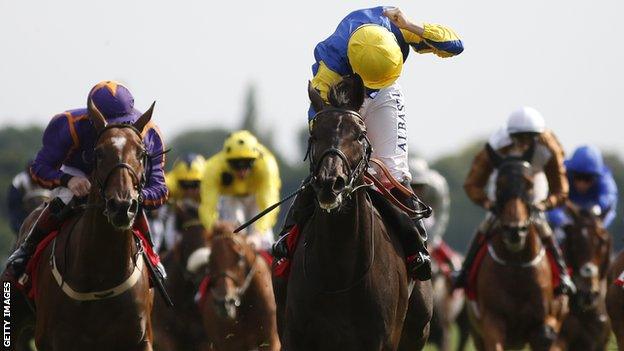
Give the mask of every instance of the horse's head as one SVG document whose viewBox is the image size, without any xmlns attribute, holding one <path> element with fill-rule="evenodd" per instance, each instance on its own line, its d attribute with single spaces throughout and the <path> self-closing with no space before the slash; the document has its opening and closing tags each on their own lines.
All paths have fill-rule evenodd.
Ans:
<svg viewBox="0 0 624 351">
<path fill-rule="evenodd" d="M 497 215 L 501 224 L 502 234 L 502 240 L 509 251 L 514 252 L 518 252 L 524 249 L 528 235 L 531 229 L 531 206 L 533 202 L 533 177 L 527 155 L 520 157 L 512 157 L 495 159 L 494 164 L 498 170 L 498 174 L 496 180 L 496 201 L 494 211 Z"/>
<path fill-rule="evenodd" d="M 320 208 L 329 211 L 340 207 L 345 196 L 350 194 L 366 169 L 372 151 L 364 123 L 358 112 L 364 101 L 365 89 L 360 76 L 355 75 L 345 77 L 341 82 L 331 88 L 329 94 L 330 106 L 326 105 L 318 92 L 309 85 L 308 92 L 313 108 L 318 111 L 310 125 L 310 136 L 308 148 L 308 153 L 312 182 Z"/>
<path fill-rule="evenodd" d="M 142 131 L 151 118 L 154 104 L 133 124 L 114 124 L 108 125 L 104 117 L 91 100 L 89 106 L 89 117 L 97 133 L 97 137 L 94 147 L 94 170 L 92 177 L 96 186 L 92 189 L 98 192 L 105 204 L 105 214 L 112 225 L 119 229 L 127 229 L 131 227 L 137 214 L 139 207 L 141 192 L 146 180 L 146 171 L 148 156 L 142 137 Z"/>
<path fill-rule="evenodd" d="M 595 214 L 590 211 L 572 206 L 567 206 L 566 211 L 572 219 L 573 223 L 564 227 L 565 235 L 564 247 L 567 262 L 573 272 L 572 277 L 577 288 L 577 293 L 572 301 L 578 307 L 582 309 L 589 309 L 597 306 L 601 293 L 601 285 L 606 276 L 611 248 L 611 238 L 602 223 L 602 216 Z"/>
<path fill-rule="evenodd" d="M 235 320 L 237 316 L 237 311 L 241 304 L 242 297 L 248 288 L 254 275 L 257 256 L 241 235 L 233 233 L 233 226 L 225 223 L 215 225 L 213 232 L 210 257 L 208 263 L 208 270 L 210 277 L 210 291 L 216 312 L 220 317 Z"/>
</svg>

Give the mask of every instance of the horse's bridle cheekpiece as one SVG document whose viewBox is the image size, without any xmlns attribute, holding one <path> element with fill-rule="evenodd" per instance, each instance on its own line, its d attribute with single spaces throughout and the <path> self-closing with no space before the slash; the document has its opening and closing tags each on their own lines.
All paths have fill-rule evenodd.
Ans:
<svg viewBox="0 0 624 351">
<path fill-rule="evenodd" d="M 347 186 L 341 191 L 350 195 L 360 187 L 354 187 L 355 181 L 368 169 L 371 156 L 373 149 L 365 130 L 359 141 L 363 146 L 364 154 L 356 166 L 352 168 L 350 163 L 343 151 L 335 147 L 330 147 L 323 152 L 317 160 L 312 148 L 314 141 L 312 137 L 309 137 L 307 151 L 304 160 L 309 160 L 310 164 L 310 174 L 313 180 L 316 178 L 316 173 L 320 165 L 324 158 L 330 155 L 337 155 L 344 163 L 348 173 Z M 314 122 L 323 115 L 334 112 L 349 115 L 363 121 L 362 116 L 356 111 L 340 108 L 327 108 L 316 113 L 310 123 L 310 131 L 312 131 Z"/>
</svg>

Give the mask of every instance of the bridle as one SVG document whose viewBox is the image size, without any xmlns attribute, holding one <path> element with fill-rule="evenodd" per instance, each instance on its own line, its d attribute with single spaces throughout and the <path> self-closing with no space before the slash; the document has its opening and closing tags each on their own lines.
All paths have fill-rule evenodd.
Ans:
<svg viewBox="0 0 624 351">
<path fill-rule="evenodd" d="M 249 264 L 244 253 L 238 253 L 238 262 L 244 262 L 248 265 L 248 270 L 243 281 L 240 285 L 237 284 L 240 279 L 227 271 L 220 272 L 216 274 L 211 273 L 208 275 L 210 283 L 209 289 L 213 298 L 214 302 L 222 304 L 226 302 L 226 296 L 222 297 L 216 295 L 214 291 L 215 284 L 214 283 L 221 279 L 229 279 L 234 283 L 236 287 L 234 295 L 235 302 L 235 306 L 239 307 L 241 302 L 241 298 L 249 288 L 257 270 L 258 253 L 254 251 L 254 260 Z M 214 237 L 212 240 L 230 239 L 237 243 L 239 246 L 244 247 L 244 245 L 237 236 L 229 235 L 220 235 Z"/>
<path fill-rule="evenodd" d="M 139 176 L 132 166 L 125 162 L 121 162 L 112 167 L 104 178 L 104 181 L 97 176 L 98 155 L 95 155 L 93 176 L 98 187 L 98 191 L 103 199 L 106 201 L 105 193 L 106 187 L 113 174 L 113 172 L 119 169 L 126 169 L 132 177 L 133 179 L 134 186 L 138 193 L 138 202 L 142 204 L 142 191 L 146 183 L 148 169 L 147 165 L 151 159 L 150 155 L 146 151 L 145 145 L 140 131 L 131 124 L 111 124 L 103 128 L 98 134 L 95 141 L 94 148 L 98 145 L 100 139 L 105 132 L 111 129 L 129 129 L 135 133 L 141 141 L 142 156 L 140 161 L 144 168 L 144 172 Z"/>
<path fill-rule="evenodd" d="M 363 155 L 358 162 L 356 166 L 352 168 L 350 163 L 347 157 L 342 150 L 334 146 L 324 150 L 318 158 L 314 152 L 313 145 L 315 141 L 312 136 L 309 138 L 307 150 L 304 160 L 308 159 L 310 167 L 310 174 L 313 180 L 316 179 L 316 173 L 325 157 L 332 155 L 338 156 L 340 158 L 347 169 L 348 177 L 346 181 L 346 187 L 339 192 L 350 195 L 362 186 L 355 186 L 355 183 L 368 168 L 370 159 L 372 152 L 372 146 L 365 130 L 358 141 L 362 145 L 363 151 Z M 311 122 L 310 130 L 312 130 L 315 121 L 322 116 L 329 113 L 338 112 L 344 115 L 348 115 L 362 121 L 364 120 L 361 115 L 355 111 L 342 108 L 326 108 L 315 114 Z"/>
</svg>

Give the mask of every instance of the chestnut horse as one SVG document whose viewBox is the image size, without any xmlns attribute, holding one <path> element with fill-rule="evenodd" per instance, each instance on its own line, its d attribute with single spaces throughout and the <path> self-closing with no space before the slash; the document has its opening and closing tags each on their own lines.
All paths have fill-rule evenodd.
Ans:
<svg viewBox="0 0 624 351">
<path fill-rule="evenodd" d="M 363 103 L 365 90 L 359 76 L 345 78 L 330 90 L 331 107 L 326 107 L 318 92 L 310 86 L 308 90 L 313 107 L 318 112 L 311 124 L 309 152 L 313 191 L 316 197 L 314 213 L 303 228 L 292 260 L 288 286 L 276 284 L 280 318 L 280 335 L 287 351 L 310 350 L 344 350 L 372 351 L 405 349 L 418 350 L 423 347 L 428 335 L 432 309 L 432 289 L 430 281 L 416 282 L 410 298 L 404 253 L 391 226 L 385 224 L 364 187 L 363 173 L 367 169 L 371 150 L 362 118 L 357 112 Z"/>
<path fill-rule="evenodd" d="M 610 337 L 610 326 L 605 303 L 605 299 L 607 287 L 607 271 L 610 263 L 611 243 L 611 237 L 602 224 L 602 218 L 586 210 L 577 208 L 570 204 L 565 210 L 573 220 L 572 224 L 564 227 L 565 237 L 562 248 L 568 265 L 572 270 L 572 277 L 578 292 L 570 299 L 570 312 L 564 321 L 557 344 L 558 349 L 597 351 L 605 349 Z"/>
<path fill-rule="evenodd" d="M 607 311 L 609 315 L 612 329 L 616 337 L 619 350 L 624 350 L 624 287 L 619 285 L 614 284 L 619 275 L 624 271 L 624 250 L 621 250 L 612 262 L 608 272 L 608 284 L 606 300 Z"/>
<path fill-rule="evenodd" d="M 151 314 L 153 295 L 150 285 L 148 271 L 141 255 L 141 249 L 133 234 L 132 226 L 139 209 L 139 195 L 146 178 L 145 174 L 148 158 L 141 133 L 151 118 L 154 105 L 133 124 L 106 125 L 105 119 L 91 101 L 89 107 L 89 117 L 97 132 L 97 139 L 94 148 L 95 168 L 91 176 L 92 186 L 84 212 L 61 228 L 55 240 L 44 250 L 38 265 L 34 268 L 38 277 L 34 302 L 36 309 L 35 339 L 37 348 L 44 351 L 101 350 L 140 351 L 152 350 Z M 26 220 L 30 224 L 41 211 L 36 211 Z M 24 225 L 21 234 L 22 238 L 29 227 Z M 126 140 L 124 144 L 118 143 L 120 139 Z"/>
<path fill-rule="evenodd" d="M 253 247 L 246 240 L 243 234 L 234 234 L 232 225 L 221 223 L 215 226 L 211 240 L 211 250 L 207 267 L 207 288 L 200 302 L 202 318 L 206 333 L 216 351 L 239 351 L 249 350 L 276 351 L 280 350 L 280 342 L 277 332 L 275 300 L 271 283 L 271 273 L 269 265 Z"/>
<path fill-rule="evenodd" d="M 477 303 L 469 308 L 474 344 L 480 350 L 501 350 L 511 348 L 521 348 L 528 342 L 533 350 L 550 350 L 560 328 L 566 311 L 567 298 L 554 296 L 551 267 L 532 215 L 533 187 L 533 174 L 528 160 L 533 156 L 531 150 L 521 157 L 509 157 L 505 159 L 492 160 L 499 170 L 496 180 L 496 200 L 495 211 L 498 217 L 497 222 L 488 234 L 489 238 L 487 245 L 488 255 L 485 255 L 478 270 L 476 285 Z"/>
<path fill-rule="evenodd" d="M 197 204 L 186 202 L 177 202 L 171 205 L 175 211 L 176 228 L 181 235 L 179 241 L 163 258 L 163 263 L 169 275 L 166 286 L 175 307 L 170 309 L 162 299 L 156 299 L 154 306 L 153 320 L 154 328 L 154 348 L 159 351 L 174 351 L 178 350 L 199 351 L 210 350 L 208 340 L 205 333 L 199 308 L 195 300 L 198 286 L 202 276 L 202 270 L 207 263 L 209 250 L 208 243 L 209 234 L 199 220 Z"/>
</svg>

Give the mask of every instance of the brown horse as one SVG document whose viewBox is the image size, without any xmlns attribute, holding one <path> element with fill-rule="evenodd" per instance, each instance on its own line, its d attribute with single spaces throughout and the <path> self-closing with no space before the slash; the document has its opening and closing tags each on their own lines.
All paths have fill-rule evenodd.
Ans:
<svg viewBox="0 0 624 351">
<path fill-rule="evenodd" d="M 624 250 L 621 250 L 612 262 L 608 272 L 608 284 L 606 300 L 607 311 L 609 315 L 612 329 L 616 337 L 619 350 L 624 350 L 624 287 L 614 284 L 619 275 L 624 271 Z"/>
<path fill-rule="evenodd" d="M 509 348 L 522 348 L 527 342 L 535 350 L 549 350 L 555 339 L 565 315 L 566 297 L 555 298 L 553 290 L 552 279 L 553 274 L 531 213 L 533 189 L 533 175 L 527 160 L 531 156 L 526 154 L 521 158 L 511 157 L 494 162 L 498 167 L 498 175 L 496 181 L 496 202 L 495 211 L 498 215 L 497 223 L 491 231 L 487 248 L 488 252 L 478 269 L 478 275 L 476 280 L 477 305 L 469 309 L 471 319 L 473 339 L 477 348 L 481 350 L 501 350 Z"/>
<path fill-rule="evenodd" d="M 216 351 L 238 351 L 251 350 L 276 351 L 280 350 L 280 341 L 277 333 L 275 300 L 271 283 L 271 274 L 270 267 L 241 234 L 234 234 L 232 225 L 227 224 L 219 224 L 214 227 L 211 243 L 211 251 L 207 266 L 208 270 L 206 290 L 200 304 L 203 321 L 207 335 Z"/>
<path fill-rule="evenodd" d="M 93 184 L 86 208 L 81 215 L 63 226 L 55 240 L 43 251 L 41 260 L 35 268 L 38 279 L 35 291 L 36 318 L 35 337 L 37 348 L 44 351 L 99 350 L 152 350 L 151 314 L 153 295 L 150 285 L 148 273 L 132 230 L 132 226 L 139 209 L 138 198 L 145 179 L 145 162 L 147 158 L 141 132 L 150 119 L 153 111 L 153 106 L 132 125 L 109 125 L 91 102 L 88 115 L 98 134 L 95 148 L 96 166 L 91 178 Z M 27 220 L 30 224 L 40 211 L 35 211 Z M 123 145 L 115 140 L 126 140 Z"/>
<path fill-rule="evenodd" d="M 570 313 L 564 321 L 557 345 L 559 349 L 596 351 L 605 350 L 610 334 L 610 325 L 606 310 L 605 299 L 607 287 L 607 271 L 609 266 L 611 249 L 611 237 L 602 224 L 602 218 L 582 209 L 578 209 L 573 205 L 569 205 L 566 211 L 573 220 L 573 224 L 564 227 L 565 235 L 562 248 L 564 252 L 568 265 L 572 270 L 572 277 L 577 288 L 577 293 L 570 299 Z"/>
<path fill-rule="evenodd" d="M 277 295 L 280 314 L 280 334 L 287 350 L 297 351 L 302 350 L 397 350 L 401 342 L 401 349 L 421 349 L 427 339 L 432 310 L 431 282 L 416 282 L 410 299 L 408 278 L 402 249 L 390 226 L 384 222 L 363 185 L 362 173 L 366 170 L 371 150 L 363 121 L 357 112 L 364 101 L 364 87 L 359 76 L 346 78 L 331 89 L 330 98 L 333 107 L 326 107 L 317 91 L 309 87 L 309 96 L 316 111 L 320 111 L 311 124 L 309 153 L 313 188 L 316 197 L 314 213 L 303 228 L 292 262 L 287 290 L 283 282 L 275 286 L 281 290 Z"/>
<path fill-rule="evenodd" d="M 169 275 L 166 286 L 175 307 L 170 309 L 162 299 L 156 299 L 154 306 L 153 320 L 154 328 L 154 348 L 159 351 L 174 351 L 179 350 L 198 351 L 211 350 L 205 333 L 199 308 L 195 301 L 195 297 L 201 276 L 207 262 L 209 250 L 208 243 L 209 234 L 199 220 L 198 209 L 195 204 L 180 202 L 174 203 L 176 227 L 182 239 L 163 258 L 163 263 Z"/>
</svg>

